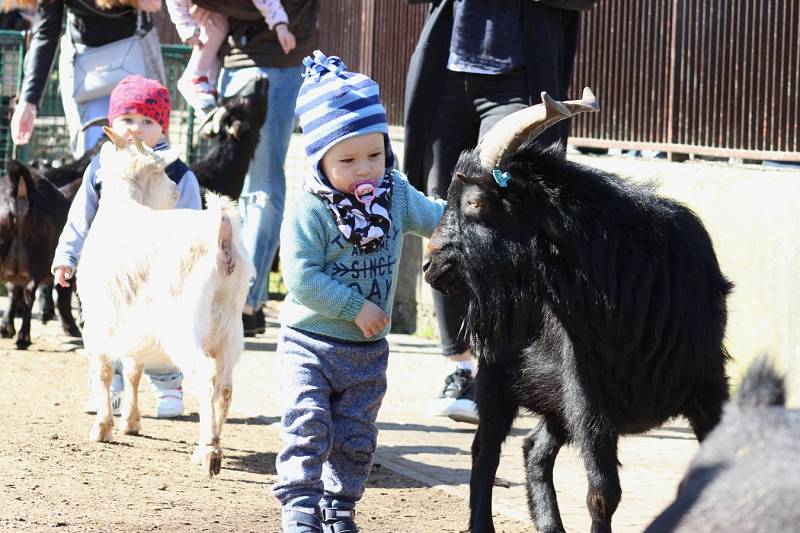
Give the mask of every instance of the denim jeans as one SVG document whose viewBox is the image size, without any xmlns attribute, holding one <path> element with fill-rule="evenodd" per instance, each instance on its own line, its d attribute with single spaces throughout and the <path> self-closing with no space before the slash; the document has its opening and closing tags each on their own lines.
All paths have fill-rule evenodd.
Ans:
<svg viewBox="0 0 800 533">
<path fill-rule="evenodd" d="M 493 75 L 447 72 L 444 92 L 441 96 L 433 124 L 430 138 L 432 143 L 426 157 L 425 167 L 428 171 L 427 178 L 427 195 L 438 198 L 446 198 L 453 170 L 461 152 L 475 147 L 482 136 L 502 118 L 514 112 L 527 107 L 528 97 L 527 79 L 524 69 L 518 69 L 507 74 Z M 435 313 L 440 334 L 442 354 L 446 356 L 457 355 L 470 347 L 462 324 L 467 303 L 462 296 L 448 296 L 432 288 Z"/>
<path fill-rule="evenodd" d="M 267 299 L 268 294 L 267 285 L 269 272 L 278 248 L 281 222 L 284 210 L 286 186 L 284 165 L 293 128 L 295 103 L 302 80 L 303 65 L 285 68 L 253 67 L 223 69 L 220 77 L 219 90 L 223 96 L 233 94 L 258 73 L 264 75 L 269 79 L 268 109 L 266 121 L 261 130 L 261 137 L 245 179 L 239 205 L 243 220 L 242 234 L 244 245 L 250 253 L 256 270 L 256 276 L 250 288 L 246 303 L 257 310 Z"/>
</svg>

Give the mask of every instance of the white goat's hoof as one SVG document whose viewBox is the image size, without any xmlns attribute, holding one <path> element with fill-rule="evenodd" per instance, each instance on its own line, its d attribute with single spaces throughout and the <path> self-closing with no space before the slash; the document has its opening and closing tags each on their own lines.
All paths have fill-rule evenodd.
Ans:
<svg viewBox="0 0 800 533">
<path fill-rule="evenodd" d="M 95 423 L 90 430 L 89 439 L 95 442 L 110 442 L 112 439 L 113 421 L 107 423 Z"/>
<path fill-rule="evenodd" d="M 141 429 L 141 425 L 139 419 L 135 420 L 130 420 L 126 421 L 122 428 L 122 434 L 126 435 L 130 435 L 139 436 Z"/>
<path fill-rule="evenodd" d="M 220 473 L 223 454 L 219 447 L 206 446 L 200 445 L 194 450 L 192 457 L 192 462 L 196 464 L 200 464 L 207 473 L 209 478 L 212 478 Z"/>
</svg>

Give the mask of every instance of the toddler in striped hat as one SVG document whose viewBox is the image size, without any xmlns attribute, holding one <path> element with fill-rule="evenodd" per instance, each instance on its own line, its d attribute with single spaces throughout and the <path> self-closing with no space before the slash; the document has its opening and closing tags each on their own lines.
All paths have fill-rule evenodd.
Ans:
<svg viewBox="0 0 800 533">
<path fill-rule="evenodd" d="M 443 200 L 434 201 L 413 188 L 402 173 L 395 170 L 385 110 L 380 100 L 378 85 L 366 75 L 349 71 L 341 59 L 318 52 L 304 60 L 306 68 L 296 107 L 311 168 L 302 192 L 282 224 L 280 258 L 284 280 L 289 291 L 280 313 L 281 331 L 277 349 L 281 363 L 282 434 L 283 447 L 276 460 L 278 479 L 272 490 L 283 506 L 282 525 L 285 533 L 356 532 L 354 505 L 362 496 L 373 459 L 377 434 L 375 420 L 385 391 L 391 309 L 405 232 L 429 237 L 445 209 Z"/>
</svg>

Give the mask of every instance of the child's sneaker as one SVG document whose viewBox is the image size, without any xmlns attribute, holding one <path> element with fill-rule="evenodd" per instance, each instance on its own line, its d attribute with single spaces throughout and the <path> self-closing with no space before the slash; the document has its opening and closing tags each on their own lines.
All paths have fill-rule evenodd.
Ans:
<svg viewBox="0 0 800 533">
<path fill-rule="evenodd" d="M 112 415 L 119 416 L 121 412 L 122 394 L 122 376 L 118 374 L 114 374 L 111 386 L 110 394 L 111 394 Z M 97 397 L 95 387 L 93 382 L 93 378 L 90 378 L 90 395 L 83 407 L 83 412 L 90 414 L 97 414 L 97 408 L 102 399 Z"/>
<path fill-rule="evenodd" d="M 322 525 L 315 508 L 295 507 L 287 507 L 282 510 L 282 529 L 283 533 L 323 533 Z"/>
<path fill-rule="evenodd" d="M 212 110 L 216 104 L 217 92 L 209 82 L 207 76 L 197 76 L 193 77 L 183 76 L 177 81 L 177 88 L 189 105 L 202 117 Z"/>
<path fill-rule="evenodd" d="M 444 387 L 440 397 L 435 400 L 433 406 L 433 415 L 438 416 L 447 416 L 456 421 L 478 424 L 477 408 L 474 399 L 474 378 L 470 370 L 459 368 L 446 377 Z"/>
<path fill-rule="evenodd" d="M 183 403 L 183 396 L 182 389 L 173 389 L 159 390 L 155 391 L 156 405 L 156 418 L 171 418 L 181 416 L 184 408 Z"/>
<path fill-rule="evenodd" d="M 355 509 L 321 508 L 320 511 L 322 515 L 324 526 L 324 533 L 358 533 L 359 530 L 354 520 L 355 516 Z"/>
</svg>

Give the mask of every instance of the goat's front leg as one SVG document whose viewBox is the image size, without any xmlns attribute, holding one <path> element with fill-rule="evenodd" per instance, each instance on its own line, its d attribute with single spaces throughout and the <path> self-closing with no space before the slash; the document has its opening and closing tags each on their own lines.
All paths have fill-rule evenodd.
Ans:
<svg viewBox="0 0 800 533">
<path fill-rule="evenodd" d="M 202 354 L 202 360 L 198 365 L 198 390 L 200 429 L 198 445 L 192 457 L 193 462 L 201 464 L 210 478 L 219 473 L 221 469 L 222 453 L 219 440 L 218 411 L 218 398 L 220 389 L 217 385 L 220 377 L 217 373 L 217 364 L 214 359 Z"/>
<path fill-rule="evenodd" d="M 126 359 L 123 364 L 123 374 L 125 385 L 125 398 L 123 403 L 122 416 L 123 424 L 122 429 L 122 433 L 128 435 L 139 435 L 141 429 L 140 416 L 140 412 L 138 406 L 138 389 L 143 370 L 143 365 L 130 359 Z"/>
<path fill-rule="evenodd" d="M 8 307 L 6 312 L 0 321 L 0 337 L 5 338 L 11 338 L 15 335 L 16 331 L 14 324 L 14 318 L 18 307 L 22 301 L 22 290 L 23 289 L 6 284 L 9 294 L 8 303 Z"/>
<path fill-rule="evenodd" d="M 42 322 L 44 325 L 55 317 L 55 307 L 52 295 L 53 285 L 51 280 L 40 285 L 38 291 L 37 300 Z"/>
<path fill-rule="evenodd" d="M 518 406 L 512 392 L 508 386 L 505 372 L 495 365 L 481 363 L 475 381 L 479 423 L 472 447 L 472 468 L 470 482 L 470 531 L 474 533 L 491 533 L 495 531 L 492 518 L 492 493 L 496 473 L 499 463 L 502 444 L 511 428 L 512 423 L 517 413 Z"/>
<path fill-rule="evenodd" d="M 592 521 L 591 533 L 610 533 L 612 516 L 621 500 L 621 489 L 618 474 L 617 448 L 618 436 L 613 430 L 605 429 L 592 437 L 583 439 L 582 453 L 587 472 L 589 484 L 586 500 Z"/>
<path fill-rule="evenodd" d="M 32 281 L 23 289 L 22 321 L 20 329 L 17 336 L 16 345 L 18 349 L 23 350 L 30 346 L 31 342 L 31 338 L 30 334 L 32 309 L 35 299 L 36 290 L 38 285 L 38 281 Z"/>
<path fill-rule="evenodd" d="M 554 417 L 545 416 L 540 422 L 526 437 L 523 443 L 523 453 L 526 472 L 526 487 L 529 511 L 535 526 L 540 533 L 553 533 L 565 531 L 560 516 L 553 480 L 553 473 L 556 457 L 562 445 L 566 442 L 567 438 L 564 428 Z"/>
<path fill-rule="evenodd" d="M 98 442 L 109 442 L 112 438 L 113 423 L 110 388 L 113 377 L 114 371 L 109 358 L 106 354 L 102 354 L 93 358 L 92 365 L 92 370 L 95 374 L 95 379 L 90 381 L 98 388 L 94 392 L 94 397 L 98 399 L 97 412 L 95 421 L 90 431 L 90 440 Z"/>
</svg>

